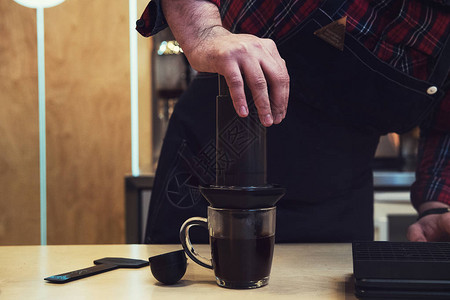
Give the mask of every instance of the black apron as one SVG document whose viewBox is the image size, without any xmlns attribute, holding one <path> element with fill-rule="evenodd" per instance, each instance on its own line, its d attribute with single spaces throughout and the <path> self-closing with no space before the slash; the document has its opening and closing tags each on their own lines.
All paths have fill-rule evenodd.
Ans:
<svg viewBox="0 0 450 300">
<path fill-rule="evenodd" d="M 390 132 L 405 132 L 421 123 L 430 113 L 445 93 L 441 88 L 448 73 L 450 64 L 450 56 L 441 55 L 435 69 L 427 81 L 415 79 L 397 70 L 380 60 L 350 35 L 346 33 L 344 50 L 340 51 L 314 35 L 316 30 L 332 22 L 343 1 L 329 1 L 323 4 L 278 44 L 279 53 L 285 59 L 291 80 L 289 105 L 286 119 L 279 125 L 274 125 L 267 129 L 267 181 L 287 187 L 287 194 L 277 204 L 276 242 L 344 242 L 373 239 L 373 182 L 371 165 L 380 135 Z M 176 105 L 167 130 L 159 161 L 150 204 L 145 243 L 179 243 L 178 235 L 181 224 L 191 216 L 206 216 L 207 203 L 198 190 L 199 184 L 213 184 L 215 180 L 215 101 L 218 91 L 218 79 L 216 74 L 199 73 Z M 194 242 L 208 242 L 208 233 L 194 229 L 191 237 Z M 449 40 L 441 53 L 450 53 Z M 432 85 L 438 89 L 435 93 L 426 93 Z"/>
</svg>

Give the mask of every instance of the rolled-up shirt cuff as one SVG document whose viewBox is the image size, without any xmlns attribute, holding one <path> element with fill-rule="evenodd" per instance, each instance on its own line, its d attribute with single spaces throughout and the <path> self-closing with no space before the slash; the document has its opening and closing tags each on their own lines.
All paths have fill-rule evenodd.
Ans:
<svg viewBox="0 0 450 300">
<path fill-rule="evenodd" d="M 160 0 L 151 0 L 148 4 L 141 16 L 136 22 L 136 29 L 142 36 L 147 37 L 154 35 L 168 26 L 167 22 L 164 16 L 161 6 Z"/>
</svg>

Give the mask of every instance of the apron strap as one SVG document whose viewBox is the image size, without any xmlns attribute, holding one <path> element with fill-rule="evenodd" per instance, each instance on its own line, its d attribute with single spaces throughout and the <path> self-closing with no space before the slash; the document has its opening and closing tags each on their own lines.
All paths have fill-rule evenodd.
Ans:
<svg viewBox="0 0 450 300">
<path fill-rule="evenodd" d="M 323 0 L 319 8 L 329 16 L 331 17 L 345 4 L 346 0 Z"/>
<path fill-rule="evenodd" d="M 429 77 L 428 81 L 432 83 L 437 85 L 439 87 L 443 87 L 445 81 L 449 75 L 450 71 L 450 36 L 448 36 L 446 41 L 442 49 L 441 48 L 441 53 L 430 76 Z"/>
</svg>

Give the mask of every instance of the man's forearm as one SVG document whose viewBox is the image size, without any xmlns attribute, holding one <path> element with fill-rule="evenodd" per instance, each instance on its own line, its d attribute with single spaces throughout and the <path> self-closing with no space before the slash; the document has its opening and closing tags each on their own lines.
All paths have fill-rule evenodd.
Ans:
<svg viewBox="0 0 450 300">
<path fill-rule="evenodd" d="M 181 46 L 188 59 L 195 50 L 211 32 L 213 28 L 222 26 L 222 24 L 218 8 L 215 4 L 205 0 L 162 0 L 161 2 L 164 14 L 169 25 L 175 37 Z"/>
</svg>

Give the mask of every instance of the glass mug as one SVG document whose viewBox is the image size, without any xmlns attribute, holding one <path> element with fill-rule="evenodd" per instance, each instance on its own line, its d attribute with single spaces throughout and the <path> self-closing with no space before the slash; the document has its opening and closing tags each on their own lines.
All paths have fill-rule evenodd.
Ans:
<svg viewBox="0 0 450 300">
<path fill-rule="evenodd" d="M 264 286 L 268 284 L 271 268 L 274 249 L 276 214 L 276 207 L 253 209 L 228 209 L 208 207 L 208 218 L 193 217 L 184 222 L 180 230 L 180 240 L 187 255 L 195 262 L 204 267 L 214 270 L 217 284 L 222 287 L 233 288 L 255 288 Z M 189 237 L 189 229 L 193 226 L 201 226 L 209 229 L 211 253 L 211 259 L 204 258 L 195 251 Z"/>
</svg>

